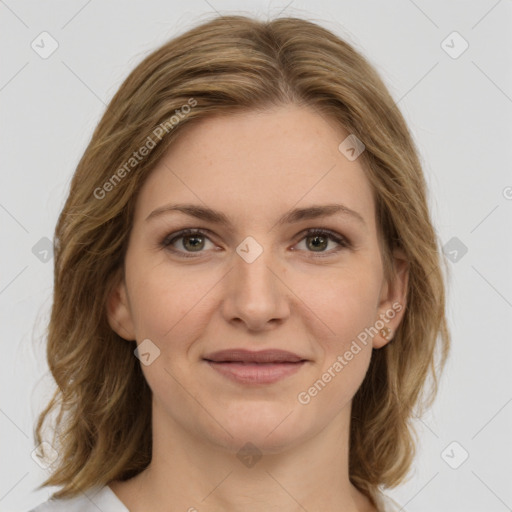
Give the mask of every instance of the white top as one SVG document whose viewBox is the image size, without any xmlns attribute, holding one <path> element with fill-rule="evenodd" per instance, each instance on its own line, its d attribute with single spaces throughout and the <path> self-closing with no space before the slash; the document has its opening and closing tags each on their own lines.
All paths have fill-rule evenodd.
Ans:
<svg viewBox="0 0 512 512">
<path fill-rule="evenodd" d="M 83 494 L 81 496 L 69 499 L 50 499 L 28 512 L 98 512 L 99 509 L 103 512 L 129 512 L 128 508 L 124 505 L 108 485 L 101 488 L 97 488 L 87 491 L 87 495 Z M 377 507 L 379 512 L 399 512 L 401 509 L 399 505 L 388 496 L 380 494 L 377 499 Z"/>
<path fill-rule="evenodd" d="M 129 512 L 128 508 L 124 505 L 114 492 L 113 492 L 108 485 L 103 487 L 91 489 L 87 491 L 87 496 L 84 492 L 79 496 L 68 499 L 50 499 L 28 512 L 98 512 L 99 509 L 103 512 Z"/>
</svg>

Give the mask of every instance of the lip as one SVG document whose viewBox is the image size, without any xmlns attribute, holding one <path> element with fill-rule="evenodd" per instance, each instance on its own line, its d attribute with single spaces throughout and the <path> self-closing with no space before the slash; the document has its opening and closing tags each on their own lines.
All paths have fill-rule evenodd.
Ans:
<svg viewBox="0 0 512 512">
<path fill-rule="evenodd" d="M 298 355 L 287 351 L 277 350 L 250 351 L 243 349 L 233 349 L 215 352 L 206 356 L 204 359 L 210 367 L 225 377 L 236 382 L 246 384 L 270 384 L 281 380 L 298 372 L 307 361 Z"/>
<path fill-rule="evenodd" d="M 231 349 L 214 352 L 204 357 L 204 359 L 215 362 L 229 362 L 252 363 L 294 363 L 306 360 L 293 352 L 276 349 L 270 349 L 258 351 L 251 351 L 244 349 Z"/>
</svg>

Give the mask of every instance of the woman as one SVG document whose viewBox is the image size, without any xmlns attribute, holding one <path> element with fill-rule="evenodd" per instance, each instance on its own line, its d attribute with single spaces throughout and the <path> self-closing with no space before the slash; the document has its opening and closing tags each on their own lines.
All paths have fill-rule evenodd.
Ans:
<svg viewBox="0 0 512 512">
<path fill-rule="evenodd" d="M 48 363 L 59 389 L 39 419 L 35 437 L 41 451 L 57 457 L 44 484 L 62 487 L 36 512 L 51 511 L 269 510 L 392 511 L 400 508 L 381 491 L 401 483 L 414 458 L 412 408 L 431 404 L 437 390 L 436 354 L 444 366 L 450 341 L 445 315 L 445 289 L 437 238 L 430 219 L 422 170 L 406 124 L 376 72 L 350 45 L 314 23 L 290 17 L 263 22 L 240 16 L 222 16 L 199 26 L 168 42 L 138 65 L 114 96 L 77 168 L 56 230 L 54 301 L 48 336 Z M 57 410 L 54 438 L 43 444 L 43 426 Z M 425 394 L 423 386 L 430 375 L 433 384 Z"/>
</svg>

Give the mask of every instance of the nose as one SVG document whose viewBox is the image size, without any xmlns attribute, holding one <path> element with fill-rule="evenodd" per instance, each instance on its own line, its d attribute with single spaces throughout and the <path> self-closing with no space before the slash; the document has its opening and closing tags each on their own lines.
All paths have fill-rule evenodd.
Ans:
<svg viewBox="0 0 512 512">
<path fill-rule="evenodd" d="M 249 263 L 237 254 L 234 255 L 233 262 L 234 267 L 226 277 L 224 298 L 221 309 L 224 317 L 229 323 L 244 325 L 247 330 L 254 331 L 271 330 L 283 323 L 290 313 L 290 292 L 283 281 L 284 273 L 269 251 L 264 250 L 256 260 Z"/>
</svg>

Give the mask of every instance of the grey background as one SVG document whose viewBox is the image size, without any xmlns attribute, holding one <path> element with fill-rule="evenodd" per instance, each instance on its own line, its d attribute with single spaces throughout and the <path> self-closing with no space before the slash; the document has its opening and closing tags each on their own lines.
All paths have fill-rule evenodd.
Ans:
<svg viewBox="0 0 512 512">
<path fill-rule="evenodd" d="M 225 13 L 303 17 L 317 22 L 348 40 L 363 52 L 378 69 L 406 117 L 421 153 L 430 190 L 429 200 L 439 237 L 452 253 L 448 314 L 453 337 L 453 352 L 442 381 L 439 396 L 430 413 L 414 421 L 418 431 L 418 454 L 409 480 L 398 488 L 386 491 L 408 511 L 512 511 L 512 389 L 510 373 L 512 358 L 512 284 L 510 263 L 512 211 L 511 135 L 512 103 L 512 0 L 453 1 L 399 0 L 290 2 L 195 0 L 185 3 L 157 0 L 133 2 L 86 0 L 35 2 L 0 1 L 0 70 L 1 140 L 0 209 L 2 260 L 0 268 L 1 335 L 0 442 L 1 448 L 0 511 L 24 511 L 46 499 L 53 489 L 33 491 L 47 473 L 32 460 L 34 421 L 52 390 L 44 353 L 44 335 L 51 302 L 53 259 L 44 250 L 51 236 L 73 172 L 108 101 L 132 68 L 161 43 L 199 22 L 201 14 Z M 33 41 L 41 46 L 41 32 L 46 31 L 59 43 L 56 51 L 45 60 L 30 47 Z M 470 46 L 454 59 L 463 47 L 456 30 Z M 461 465 L 465 452 L 470 455 Z"/>
</svg>

